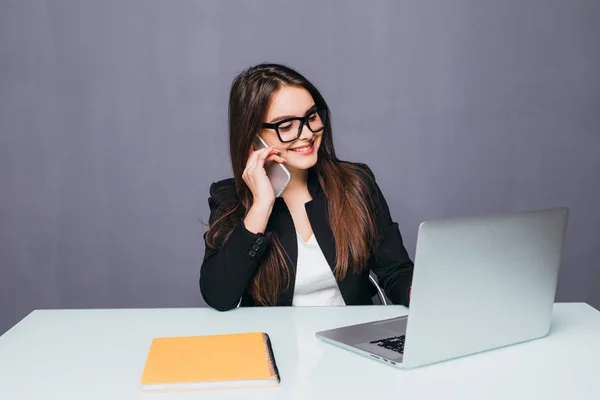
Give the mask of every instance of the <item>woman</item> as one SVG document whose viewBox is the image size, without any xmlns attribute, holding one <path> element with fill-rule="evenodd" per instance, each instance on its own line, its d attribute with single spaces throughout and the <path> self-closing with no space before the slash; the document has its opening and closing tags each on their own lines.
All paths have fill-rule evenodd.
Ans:
<svg viewBox="0 0 600 400">
<path fill-rule="evenodd" d="M 393 303 L 407 305 L 414 266 L 405 249 L 397 223 L 392 221 L 388 207 L 371 171 L 366 165 L 340 161 L 335 154 L 332 136 L 330 110 L 318 90 L 301 74 L 285 66 L 274 64 L 261 64 L 245 71 L 234 79 L 230 92 L 229 115 L 230 154 L 234 177 L 213 183 L 209 191 L 210 218 L 208 231 L 204 236 L 206 248 L 200 275 L 200 290 L 207 305 L 224 312 L 238 306 L 361 305 L 372 304 L 373 288 L 369 280 L 370 271 L 374 272 L 386 294 Z M 281 196 L 277 199 L 264 167 L 269 161 L 283 164 L 291 173 L 291 180 Z M 258 150 L 253 146 L 258 134 L 269 147 Z"/>
</svg>

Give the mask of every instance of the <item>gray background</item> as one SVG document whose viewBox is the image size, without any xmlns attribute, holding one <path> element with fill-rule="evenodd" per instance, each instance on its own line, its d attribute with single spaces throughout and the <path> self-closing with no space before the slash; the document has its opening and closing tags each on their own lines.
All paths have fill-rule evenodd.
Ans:
<svg viewBox="0 0 600 400">
<path fill-rule="evenodd" d="M 418 225 L 421 220 L 565 205 L 572 209 L 557 297 L 558 301 L 585 301 L 600 308 L 600 212 L 600 2 L 594 0 L 430 1 L 208 1 L 156 0 L 66 1 L 0 0 L 0 334 L 35 308 L 150 307 L 203 306 L 197 282 L 202 257 L 209 183 L 230 176 L 226 136 L 227 93 L 233 76 L 248 65 L 264 61 L 284 62 L 300 70 L 320 88 L 333 109 L 335 144 L 341 158 L 368 163 L 375 172 L 413 256 Z"/>
</svg>

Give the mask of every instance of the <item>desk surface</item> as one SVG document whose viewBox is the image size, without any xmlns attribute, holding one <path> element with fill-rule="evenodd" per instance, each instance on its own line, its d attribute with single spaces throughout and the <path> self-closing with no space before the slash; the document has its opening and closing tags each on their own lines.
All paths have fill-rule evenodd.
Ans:
<svg viewBox="0 0 600 400">
<path fill-rule="evenodd" d="M 392 394 L 396 399 L 561 399 L 600 399 L 600 312 L 583 303 L 562 304 L 555 304 L 552 331 L 546 338 L 408 371 L 399 370 L 317 340 L 314 335 L 315 331 L 343 325 L 406 314 L 405 307 L 387 306 L 321 308 L 275 308 L 239 309 L 224 313 L 205 308 L 173 309 L 56 310 L 34 311 L 0 338 L 0 399 L 14 400 L 51 399 L 69 400 L 74 399 L 226 399 L 364 399 L 368 396 Z M 241 332 L 258 330 L 270 333 L 282 380 L 280 387 L 206 392 L 150 393 L 142 392 L 139 383 L 150 343 L 153 337 Z"/>
</svg>

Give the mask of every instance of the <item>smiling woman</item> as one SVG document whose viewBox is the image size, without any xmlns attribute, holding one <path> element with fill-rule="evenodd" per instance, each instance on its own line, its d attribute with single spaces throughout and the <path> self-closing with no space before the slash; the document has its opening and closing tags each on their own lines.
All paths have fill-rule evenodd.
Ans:
<svg viewBox="0 0 600 400">
<path fill-rule="evenodd" d="M 213 183 L 209 189 L 210 225 L 205 237 L 205 253 L 200 276 L 200 289 L 207 305 L 224 312 L 237 306 L 340 305 L 357 305 L 372 304 L 372 287 L 368 278 L 371 271 L 376 274 L 387 295 L 393 303 L 408 305 L 413 266 L 405 248 L 398 226 L 391 218 L 388 206 L 371 170 L 366 165 L 338 160 L 334 150 L 329 106 L 316 87 L 300 74 L 288 67 L 276 64 L 261 64 L 248 69 L 234 79 L 230 92 L 229 115 L 229 139 L 233 178 Z M 290 171 L 291 180 L 281 196 L 277 198 L 265 170 L 265 163 L 280 163 Z M 258 136 L 267 144 L 267 148 L 256 150 L 254 144 Z"/>
</svg>

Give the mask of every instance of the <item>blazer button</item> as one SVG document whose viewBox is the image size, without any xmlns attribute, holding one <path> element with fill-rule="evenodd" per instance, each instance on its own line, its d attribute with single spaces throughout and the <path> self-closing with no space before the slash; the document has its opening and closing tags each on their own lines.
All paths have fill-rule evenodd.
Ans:
<svg viewBox="0 0 600 400">
<path fill-rule="evenodd" d="M 256 253 L 255 251 L 251 250 L 250 251 L 248 254 L 252 257 L 255 257 Z"/>
<path fill-rule="evenodd" d="M 258 251 L 260 247 L 260 246 L 256 244 L 252 246 L 252 248 L 254 251 Z"/>
<path fill-rule="evenodd" d="M 263 243 L 263 239 L 259 237 L 259 238 L 256 239 L 255 243 L 259 245 Z"/>
</svg>

